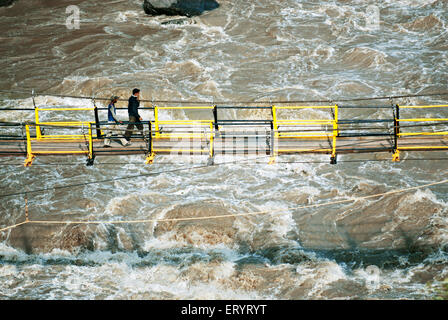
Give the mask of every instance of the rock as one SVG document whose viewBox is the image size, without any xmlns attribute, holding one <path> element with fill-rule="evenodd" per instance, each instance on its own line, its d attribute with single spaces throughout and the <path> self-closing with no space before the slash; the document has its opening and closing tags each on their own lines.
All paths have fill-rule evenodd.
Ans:
<svg viewBox="0 0 448 320">
<path fill-rule="evenodd" d="M 21 249 L 22 250 L 29 254 L 43 253 L 50 252 L 55 249 L 68 250 L 66 251 L 76 252 L 79 250 L 94 250 L 94 237 L 96 229 L 88 227 L 84 225 L 70 225 L 63 228 L 59 225 L 51 225 L 27 224 L 11 230 L 7 240 L 8 244 L 15 248 Z"/>
<path fill-rule="evenodd" d="M 0 0 L 0 7 L 5 6 L 9 6 L 16 0 Z"/>
<path fill-rule="evenodd" d="M 325 289 L 321 294 L 321 296 L 327 299 L 364 299 L 369 292 L 367 288 L 359 283 L 353 280 L 340 279 L 329 284 L 328 288 Z"/>
<path fill-rule="evenodd" d="M 181 18 L 179 19 L 172 19 L 161 22 L 161 25 L 184 25 L 195 24 L 195 22 L 193 19 L 189 18 Z"/>
<path fill-rule="evenodd" d="M 200 15 L 205 11 L 213 10 L 219 7 L 219 3 L 214 0 L 144 0 L 143 7 L 146 14 L 155 16 L 156 15 L 167 15 L 171 16 L 175 15 L 188 16 L 188 17 Z"/>
<path fill-rule="evenodd" d="M 210 219 L 188 220 L 159 222 L 155 228 L 154 232 L 154 236 L 164 241 L 173 241 L 189 245 L 215 245 L 222 244 L 230 246 L 235 246 L 236 229 L 233 225 L 235 217 L 227 217 L 222 219 Z M 209 201 L 209 202 L 179 205 L 165 214 L 164 219 L 176 219 L 189 218 L 194 219 L 204 217 L 226 215 L 231 214 L 224 205 L 218 202 Z"/>
</svg>

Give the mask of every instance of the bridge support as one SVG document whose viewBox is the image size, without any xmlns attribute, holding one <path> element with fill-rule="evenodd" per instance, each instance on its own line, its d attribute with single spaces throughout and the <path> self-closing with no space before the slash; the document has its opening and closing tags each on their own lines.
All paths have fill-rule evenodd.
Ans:
<svg viewBox="0 0 448 320">
<path fill-rule="evenodd" d="M 399 162 L 400 160 L 400 154 L 399 150 L 395 150 L 395 151 L 392 157 L 392 161 L 395 162 Z"/>
<path fill-rule="evenodd" d="M 337 155 L 332 155 L 330 159 L 330 164 L 337 164 Z"/>
<path fill-rule="evenodd" d="M 145 162 L 145 164 L 152 164 L 154 162 L 155 154 L 156 153 L 152 152 L 146 157 Z"/>
<path fill-rule="evenodd" d="M 29 154 L 25 160 L 24 166 L 26 167 L 30 167 L 32 165 L 33 161 L 35 158 L 35 156 L 31 154 L 30 156 Z"/>
<path fill-rule="evenodd" d="M 94 161 L 95 157 L 94 155 L 91 159 L 90 157 L 87 159 L 86 166 L 92 166 L 94 165 Z"/>
<path fill-rule="evenodd" d="M 24 166 L 26 167 L 30 167 L 35 157 L 36 156 L 32 154 L 31 142 L 30 133 L 30 128 L 28 124 L 26 124 L 26 129 L 27 147 L 27 157 L 25 160 Z"/>
</svg>

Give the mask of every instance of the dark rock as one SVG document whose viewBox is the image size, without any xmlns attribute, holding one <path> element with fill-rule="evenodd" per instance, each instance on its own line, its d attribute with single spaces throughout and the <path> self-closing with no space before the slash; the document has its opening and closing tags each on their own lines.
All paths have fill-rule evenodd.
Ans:
<svg viewBox="0 0 448 320">
<path fill-rule="evenodd" d="M 172 19 L 165 21 L 161 22 L 161 25 L 182 25 L 195 24 L 195 22 L 193 19 L 189 18 L 182 18 L 178 19 Z"/>
<path fill-rule="evenodd" d="M 200 15 L 205 11 L 213 10 L 219 7 L 219 3 L 214 0 L 144 0 L 143 7 L 146 14 L 155 16 L 156 15 L 167 15 L 171 16 L 175 15 L 188 16 L 188 17 Z"/>
<path fill-rule="evenodd" d="M 5 6 L 9 6 L 16 0 L 0 0 L 0 7 Z"/>
</svg>

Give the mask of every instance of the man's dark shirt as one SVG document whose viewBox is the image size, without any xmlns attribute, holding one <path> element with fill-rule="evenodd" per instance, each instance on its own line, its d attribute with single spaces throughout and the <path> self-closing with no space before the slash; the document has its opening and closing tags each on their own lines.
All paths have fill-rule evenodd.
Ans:
<svg viewBox="0 0 448 320">
<path fill-rule="evenodd" d="M 135 96 L 131 96 L 129 99 L 128 109 L 128 113 L 130 117 L 133 116 L 137 118 L 137 122 L 138 120 L 139 122 L 140 116 L 138 113 L 139 104 L 140 104 L 139 100 Z"/>
</svg>

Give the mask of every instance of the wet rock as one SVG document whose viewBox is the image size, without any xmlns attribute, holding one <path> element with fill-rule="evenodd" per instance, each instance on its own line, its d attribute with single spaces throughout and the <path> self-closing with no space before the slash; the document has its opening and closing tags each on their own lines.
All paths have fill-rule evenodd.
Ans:
<svg viewBox="0 0 448 320">
<path fill-rule="evenodd" d="M 182 278 L 192 283 L 205 283 L 215 281 L 223 280 L 234 277 L 234 271 L 233 267 L 231 263 L 222 263 L 218 261 L 206 262 L 208 263 L 200 262 L 196 263 L 185 269 L 181 274 Z"/>
<path fill-rule="evenodd" d="M 445 242 L 446 224 L 439 224 L 441 221 L 440 217 L 445 214 L 443 206 L 436 202 L 430 192 L 417 192 L 415 193 L 390 196 L 379 201 L 372 202 L 361 208 L 351 205 L 343 210 L 315 210 L 312 215 L 295 216 L 295 221 L 300 231 L 298 239 L 304 249 L 344 249 L 357 250 L 361 249 L 382 250 L 402 250 L 420 257 L 425 256 Z M 384 192 L 385 188 L 369 187 L 361 185 L 353 189 L 353 193 L 360 196 Z"/>
<path fill-rule="evenodd" d="M 423 284 L 430 283 L 434 281 L 443 281 L 444 277 L 444 270 L 447 270 L 447 263 L 437 263 L 435 264 L 427 265 L 422 267 L 420 266 L 416 267 L 412 272 L 411 282 L 416 283 L 421 283 Z"/>
<path fill-rule="evenodd" d="M 66 250 L 72 252 L 76 252 L 80 250 L 93 250 L 93 243 L 92 241 L 95 230 L 91 230 L 85 226 L 76 226 L 76 225 L 64 227 L 57 225 L 26 224 L 12 230 L 8 238 L 9 245 L 24 251 L 28 254 L 32 254 L 44 252 L 50 252 L 54 249 Z"/>
<path fill-rule="evenodd" d="M 84 249 L 88 249 L 93 250 L 93 245 L 91 241 L 91 237 L 88 233 L 85 226 L 72 226 L 67 228 L 63 234 L 61 239 L 60 239 L 58 247 L 65 250 L 70 251 L 74 250 L 76 248 Z"/>
<path fill-rule="evenodd" d="M 226 287 L 235 290 L 256 291 L 261 294 L 268 295 L 274 294 L 287 299 L 291 299 L 291 296 L 288 294 L 292 286 L 294 287 L 296 280 L 294 269 L 288 266 L 283 265 L 277 266 L 268 266 L 257 264 L 246 265 L 237 270 L 229 277 L 223 281 Z M 306 294 L 300 295 L 303 299 Z"/>
<path fill-rule="evenodd" d="M 185 18 L 180 18 L 178 19 L 172 19 L 161 22 L 161 25 L 184 25 L 195 24 L 195 22 L 193 19 Z"/>
<path fill-rule="evenodd" d="M 219 3 L 214 0 L 144 0 L 143 7 L 146 14 L 155 16 L 156 15 L 166 15 L 173 16 L 175 15 L 188 16 L 188 17 L 200 15 L 205 11 L 213 10 L 219 7 Z"/>
<path fill-rule="evenodd" d="M 9 6 L 16 0 L 0 0 L 0 7 L 5 6 Z"/>
<path fill-rule="evenodd" d="M 199 244 L 214 245 L 223 244 L 233 246 L 235 243 L 235 236 L 237 231 L 233 225 L 235 217 L 228 217 L 220 219 L 207 219 L 208 216 L 213 216 L 228 215 L 229 213 L 223 205 L 218 203 L 203 203 L 201 204 L 189 204 L 179 206 L 170 211 L 165 215 L 164 219 L 174 219 L 174 221 L 162 222 L 158 223 L 154 231 L 154 236 L 157 238 L 170 241 L 174 241 L 190 245 L 201 245 Z M 181 220 L 185 218 L 193 220 Z M 175 219 L 182 219 L 176 222 Z M 201 219 L 202 216 L 206 219 Z"/>
<path fill-rule="evenodd" d="M 364 286 L 357 282 L 353 280 L 348 280 L 342 279 L 334 282 L 330 284 L 328 288 L 321 293 L 322 297 L 329 299 L 364 299 L 368 293 L 368 289 Z"/>
<path fill-rule="evenodd" d="M 425 17 L 421 17 L 410 23 L 407 23 L 403 25 L 410 30 L 415 31 L 428 31 L 434 29 L 438 29 L 443 27 L 443 23 L 435 16 L 432 14 L 430 15 Z"/>
<path fill-rule="evenodd" d="M 298 248 L 295 248 L 279 246 L 277 247 L 272 247 L 264 248 L 259 251 L 260 255 L 268 259 L 271 263 L 278 264 L 291 264 L 291 265 L 300 263 L 305 261 L 309 261 L 310 257 L 302 250 Z"/>
</svg>

